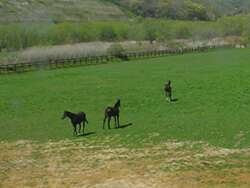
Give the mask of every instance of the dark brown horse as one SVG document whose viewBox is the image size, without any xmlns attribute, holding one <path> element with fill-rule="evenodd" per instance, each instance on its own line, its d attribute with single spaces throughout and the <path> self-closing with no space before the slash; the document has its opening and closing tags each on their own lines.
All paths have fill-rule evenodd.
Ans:
<svg viewBox="0 0 250 188">
<path fill-rule="evenodd" d="M 172 99 L 172 92 L 171 81 L 170 80 L 165 84 L 164 88 L 166 99 L 170 101 L 171 103 Z"/>
<path fill-rule="evenodd" d="M 79 132 L 80 134 L 81 128 L 81 122 L 83 125 L 83 133 L 84 135 L 85 123 L 88 123 L 88 121 L 86 117 L 86 114 L 83 112 L 77 113 L 79 114 L 72 113 L 68 111 L 64 111 L 64 113 L 62 119 L 65 119 L 67 116 L 71 121 L 72 125 L 74 129 L 73 132 L 74 135 L 77 135 L 77 125 L 79 125 L 78 133 Z"/>
<path fill-rule="evenodd" d="M 116 128 L 119 128 L 120 127 L 119 116 L 120 111 L 119 110 L 121 103 L 120 105 L 120 100 L 119 98 L 113 107 L 107 107 L 105 110 L 105 116 L 103 122 L 103 129 L 105 128 L 105 124 L 107 117 L 108 119 L 108 127 L 110 130 L 110 122 L 112 117 L 114 117 L 115 123 Z"/>
</svg>

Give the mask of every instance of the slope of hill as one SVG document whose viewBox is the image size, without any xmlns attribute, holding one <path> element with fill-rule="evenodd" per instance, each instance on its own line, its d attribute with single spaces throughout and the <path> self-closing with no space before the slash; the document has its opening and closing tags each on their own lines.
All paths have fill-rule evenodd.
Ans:
<svg viewBox="0 0 250 188">
<path fill-rule="evenodd" d="M 121 9 L 117 6 L 109 2 L 100 0 L 17 0 L 0 0 L 0 22 L 7 22 L 40 21 L 52 22 L 69 21 L 92 20 L 122 19 L 126 18 L 126 16 Z"/>
<path fill-rule="evenodd" d="M 249 13 L 250 9 L 250 1 L 246 0 L 194 0 L 194 1 L 202 3 L 205 6 L 211 7 L 211 8 L 215 14 L 219 16 L 228 15 L 235 15 L 243 13 Z"/>
<path fill-rule="evenodd" d="M 246 0 L 17 0 L 0 0 L 0 22 L 12 22 L 35 21 L 57 22 L 66 21 L 100 20 L 125 19 L 130 15 L 135 16 L 161 18 L 175 19 L 188 20 L 212 20 L 225 15 L 234 15 L 244 13 L 249 13 L 250 7 L 250 1 Z"/>
<path fill-rule="evenodd" d="M 157 18 L 161 17 L 173 19 L 192 20 L 210 20 L 215 19 L 221 16 L 234 15 L 245 13 L 249 13 L 250 9 L 250 1 L 246 0 L 153 0 L 155 1 L 147 0 L 105 0 L 111 2 L 126 8 L 130 10 L 136 15 L 144 17 L 153 17 Z"/>
</svg>

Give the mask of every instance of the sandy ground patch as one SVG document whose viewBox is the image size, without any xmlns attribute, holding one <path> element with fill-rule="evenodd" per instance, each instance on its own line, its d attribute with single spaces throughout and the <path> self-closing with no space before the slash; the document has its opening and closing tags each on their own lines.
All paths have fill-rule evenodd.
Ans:
<svg viewBox="0 0 250 188">
<path fill-rule="evenodd" d="M 110 146 L 105 143 L 82 142 L 80 139 L 75 141 L 67 140 L 56 142 L 38 143 L 27 141 L 10 142 L 0 142 L 0 187 L 8 188 L 21 187 L 80 187 L 87 188 L 91 187 L 96 188 L 156 188 L 207 187 L 250 187 L 250 149 L 229 149 L 212 147 L 206 144 L 198 142 L 181 142 L 171 141 L 157 145 L 153 145 L 142 148 L 127 148 L 123 146 Z"/>
</svg>

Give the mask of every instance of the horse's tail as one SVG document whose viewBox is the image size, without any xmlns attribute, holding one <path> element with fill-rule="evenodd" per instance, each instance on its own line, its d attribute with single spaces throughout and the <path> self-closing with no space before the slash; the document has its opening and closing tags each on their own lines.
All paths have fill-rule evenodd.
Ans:
<svg viewBox="0 0 250 188">
<path fill-rule="evenodd" d="M 82 117 L 82 121 L 87 123 L 88 124 L 87 116 L 86 113 L 82 112 L 81 111 L 82 116 L 80 117 Z"/>
<path fill-rule="evenodd" d="M 85 114 L 85 122 L 88 124 L 89 123 Z"/>
</svg>

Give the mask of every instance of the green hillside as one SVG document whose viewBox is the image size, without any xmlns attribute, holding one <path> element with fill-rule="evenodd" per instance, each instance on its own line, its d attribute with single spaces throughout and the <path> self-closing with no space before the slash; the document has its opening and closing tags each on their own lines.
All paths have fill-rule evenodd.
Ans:
<svg viewBox="0 0 250 188">
<path fill-rule="evenodd" d="M 245 13 L 249 13 L 250 7 L 250 1 L 242 0 L 153 0 L 155 1 L 147 0 L 106 0 L 112 2 L 120 6 L 125 7 L 131 11 L 136 15 L 146 17 L 154 17 L 158 18 L 161 17 L 173 19 L 192 20 L 212 20 L 222 16 L 235 15 Z"/>
<path fill-rule="evenodd" d="M 95 0 L 17 0 L 0 0 L 0 22 L 35 21 L 57 22 L 64 21 L 69 21 L 92 20 L 96 20 L 122 19 L 126 18 L 125 14 L 121 11 L 119 7 L 111 3 L 105 1 Z"/>
<path fill-rule="evenodd" d="M 155 1 L 147 0 L 18 0 L 20 1 L 12 0 L 0 0 L 0 22 L 13 22 L 36 21 L 56 22 L 69 21 L 98 20 L 110 20 L 125 19 L 129 16 L 135 16 L 175 19 L 188 20 L 212 20 L 225 15 L 235 15 L 245 13 L 249 13 L 250 7 L 250 1 L 242 0 L 153 0 Z"/>
</svg>

